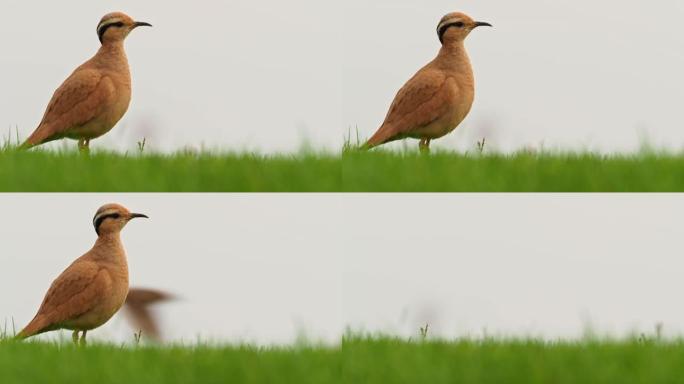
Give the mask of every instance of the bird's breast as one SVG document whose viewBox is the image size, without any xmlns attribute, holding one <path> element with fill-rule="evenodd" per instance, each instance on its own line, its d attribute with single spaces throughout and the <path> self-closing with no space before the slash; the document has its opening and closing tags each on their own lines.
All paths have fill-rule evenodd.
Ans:
<svg viewBox="0 0 684 384">
<path fill-rule="evenodd" d="M 462 122 L 471 110 L 474 99 L 474 84 L 470 81 L 458 81 L 458 79 L 453 79 L 451 86 L 451 107 L 447 122 L 451 127 L 452 130 Z"/>
<path fill-rule="evenodd" d="M 129 107 L 132 93 L 131 88 L 130 81 L 112 76 L 112 90 L 109 97 L 103 101 L 102 112 L 87 123 L 79 127 L 72 129 L 65 137 L 76 138 L 82 138 L 93 139 L 101 136 L 107 133 L 123 118 Z"/>
<path fill-rule="evenodd" d="M 446 98 L 446 111 L 436 120 L 427 126 L 420 129 L 414 137 L 436 139 L 444 136 L 451 132 L 461 124 L 471 110 L 474 98 L 474 88 L 471 82 L 466 81 L 462 82 L 453 77 L 448 79 L 446 85 L 447 89 Z"/>
<path fill-rule="evenodd" d="M 97 312 L 99 317 L 97 320 L 103 324 L 119 311 L 119 310 L 124 304 L 129 288 L 129 281 L 127 267 L 123 266 L 118 266 L 108 269 L 111 277 L 111 284 L 109 294 L 102 301 Z"/>
</svg>

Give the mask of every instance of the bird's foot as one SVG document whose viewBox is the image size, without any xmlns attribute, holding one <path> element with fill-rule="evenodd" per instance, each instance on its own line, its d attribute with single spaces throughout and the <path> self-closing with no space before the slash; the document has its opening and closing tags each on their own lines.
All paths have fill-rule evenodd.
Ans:
<svg viewBox="0 0 684 384">
<path fill-rule="evenodd" d="M 87 331 L 83 331 L 79 339 L 79 330 L 75 330 L 72 334 L 72 338 L 74 345 L 79 346 L 85 346 L 86 344 L 86 335 Z"/>
<path fill-rule="evenodd" d="M 421 153 L 425 154 L 429 154 L 430 150 L 429 146 L 431 140 L 429 139 L 421 139 L 419 145 L 419 149 Z"/>
<path fill-rule="evenodd" d="M 89 154 L 89 141 L 91 140 L 81 139 L 78 142 L 78 146 L 80 153 L 87 155 Z"/>
</svg>

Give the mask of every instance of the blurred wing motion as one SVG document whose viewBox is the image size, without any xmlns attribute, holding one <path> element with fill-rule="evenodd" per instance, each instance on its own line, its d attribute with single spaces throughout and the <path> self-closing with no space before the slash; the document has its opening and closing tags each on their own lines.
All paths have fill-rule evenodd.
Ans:
<svg viewBox="0 0 684 384">
<path fill-rule="evenodd" d="M 157 304 L 175 299 L 175 297 L 169 293 L 157 290 L 136 288 L 131 288 L 125 302 L 125 308 L 129 318 L 135 329 L 142 331 L 142 335 L 156 341 L 161 341 L 161 335 L 159 327 L 159 323 L 157 318 L 151 309 L 151 306 Z"/>
</svg>

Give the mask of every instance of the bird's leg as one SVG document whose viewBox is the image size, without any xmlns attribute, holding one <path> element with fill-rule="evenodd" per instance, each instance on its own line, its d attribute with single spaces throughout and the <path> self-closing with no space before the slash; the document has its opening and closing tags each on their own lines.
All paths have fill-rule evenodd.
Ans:
<svg viewBox="0 0 684 384">
<path fill-rule="evenodd" d="M 420 140 L 419 147 L 421 153 L 429 153 L 430 151 L 429 145 L 431 140 L 426 138 L 424 138 Z"/>
<path fill-rule="evenodd" d="M 83 139 L 79 139 L 78 144 L 79 151 L 86 154 L 89 153 L 89 139 L 85 139 L 81 138 Z"/>
<path fill-rule="evenodd" d="M 85 329 L 82 333 L 80 340 L 80 344 L 81 346 L 85 346 L 86 344 L 86 336 L 87 332 Z"/>
<path fill-rule="evenodd" d="M 74 344 L 77 345 L 79 340 L 79 334 L 78 336 L 79 331 L 78 330 L 74 330 L 72 334 L 72 339 Z"/>
</svg>

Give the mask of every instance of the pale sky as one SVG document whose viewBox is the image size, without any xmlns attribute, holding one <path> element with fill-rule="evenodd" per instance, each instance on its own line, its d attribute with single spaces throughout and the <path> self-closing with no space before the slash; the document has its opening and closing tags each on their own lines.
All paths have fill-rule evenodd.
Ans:
<svg viewBox="0 0 684 384">
<path fill-rule="evenodd" d="M 658 147 L 681 149 L 684 137 L 680 105 L 684 97 L 684 39 L 684 4 L 677 0 L 663 0 L 646 4 L 636 0 L 575 1 L 565 0 L 477 1 L 351 0 L 342 3 L 310 0 L 279 1 L 215 0 L 196 3 L 160 1 L 66 1 L 8 0 L 3 7 L 2 52 L 0 59 L 0 130 L 18 129 L 25 138 L 36 126 L 53 91 L 77 65 L 92 56 L 99 46 L 94 28 L 102 15 L 113 10 L 123 10 L 138 19 L 151 22 L 155 28 L 136 30 L 126 43 L 134 81 L 134 98 L 128 114 L 109 135 L 93 143 L 93 148 L 132 150 L 143 136 L 151 149 L 166 150 L 202 146 L 231 150 L 296 151 L 306 140 L 317 148 L 339 150 L 349 129 L 367 138 L 379 126 L 396 92 L 411 75 L 435 56 L 439 46 L 434 27 L 446 12 L 461 10 L 496 27 L 474 31 L 467 43 L 477 78 L 477 97 L 471 114 L 457 132 L 435 143 L 435 147 L 464 150 L 474 148 L 475 142 L 485 136 L 492 147 L 507 150 L 528 147 L 633 151 L 646 141 Z"/>
<path fill-rule="evenodd" d="M 347 327 L 415 337 L 418 328 L 428 322 L 434 335 L 449 337 L 468 335 L 529 335 L 549 337 L 579 337 L 590 324 L 600 333 L 623 336 L 633 331 L 650 332 L 661 322 L 669 335 L 684 333 L 684 308 L 679 304 L 682 290 L 681 223 L 684 197 L 677 195 L 550 195 L 527 194 L 496 195 L 286 194 L 276 195 L 96 194 L 0 194 L 2 246 L 0 253 L 0 321 L 13 318 L 20 328 L 34 315 L 50 282 L 74 259 L 90 248 L 96 237 L 91 222 L 95 210 L 104 203 L 119 202 L 133 210 L 148 214 L 150 219 L 131 222 L 121 235 L 128 255 L 132 286 L 161 288 L 181 296 L 180 300 L 159 307 L 167 339 L 178 341 L 214 340 L 224 342 L 290 343 L 303 333 L 315 340 L 338 342 Z M 104 327 L 89 334 L 92 339 L 131 341 L 132 329 L 118 316 Z"/>
</svg>

